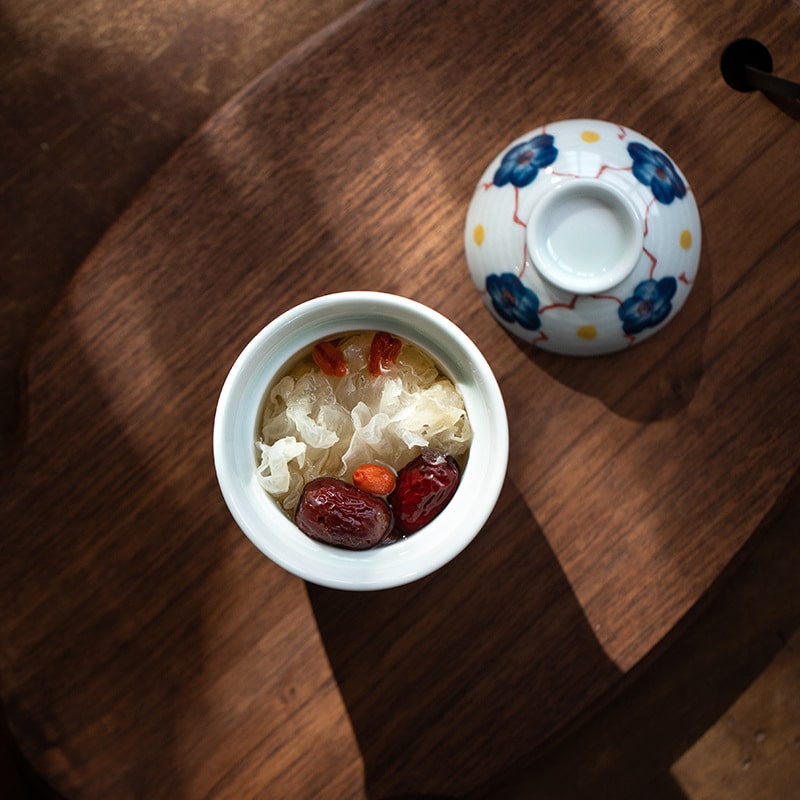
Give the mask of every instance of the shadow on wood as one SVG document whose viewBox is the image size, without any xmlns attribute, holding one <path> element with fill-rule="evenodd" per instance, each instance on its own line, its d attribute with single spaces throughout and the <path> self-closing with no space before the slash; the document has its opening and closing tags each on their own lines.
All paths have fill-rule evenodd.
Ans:
<svg viewBox="0 0 800 800">
<path fill-rule="evenodd" d="M 800 572 L 800 495 L 796 477 L 775 512 L 748 545 L 745 556 L 730 567 L 693 612 L 651 657 L 631 674 L 617 697 L 568 738 L 489 781 L 479 791 L 466 795 L 472 800 L 527 800 L 531 798 L 580 800 L 614 796 L 615 800 L 685 800 L 686 795 L 672 773 L 673 764 L 713 725 L 766 669 L 800 625 L 800 595 L 797 591 L 797 576 Z M 771 790 L 782 782 L 776 778 L 765 782 L 762 798 L 778 798 Z M 795 734 L 792 728 L 781 733 L 790 740 Z"/>
<path fill-rule="evenodd" d="M 317 623 L 364 758 L 368 797 L 377 799 L 405 794 L 462 794 L 539 746 L 556 733 L 577 704 L 576 695 L 591 703 L 619 672 L 602 651 L 544 535 L 519 492 L 508 482 L 492 517 L 473 543 L 458 558 L 433 575 L 401 588 L 366 594 L 341 592 L 307 584 Z"/>
</svg>

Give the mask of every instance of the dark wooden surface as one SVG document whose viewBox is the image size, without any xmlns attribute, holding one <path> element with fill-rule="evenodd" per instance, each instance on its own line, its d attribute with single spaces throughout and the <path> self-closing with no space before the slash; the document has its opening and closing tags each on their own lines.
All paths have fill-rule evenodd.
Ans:
<svg viewBox="0 0 800 800">
<path fill-rule="evenodd" d="M 2 674 L 11 726 L 28 758 L 60 789 L 75 796 L 374 797 L 425 791 L 461 796 L 506 771 L 614 691 L 694 606 L 782 499 L 797 469 L 797 283 L 793 269 L 800 238 L 796 200 L 798 125 L 760 97 L 735 94 L 720 79 L 716 63 L 726 42 L 746 33 L 794 59 L 800 16 L 792 3 L 661 4 L 640 10 L 629 3 L 541 5 L 532 16 L 527 3 L 394 3 L 366 5 L 237 96 L 160 172 L 86 262 L 40 336 L 29 360 L 26 446 L 4 490 L 4 517 L 12 521 L 0 567 Z M 322 291 L 373 287 L 422 299 L 457 321 L 488 355 L 506 395 L 514 441 L 507 484 L 494 515 L 474 545 L 440 573 L 403 589 L 358 597 L 304 585 L 261 558 L 231 523 L 214 483 L 209 430 L 219 385 L 243 342 L 280 310 Z M 601 116 L 643 131 L 672 153 L 691 181 L 703 216 L 705 242 L 698 283 L 680 316 L 653 340 L 625 354 L 578 362 L 527 350 L 499 331 L 469 283 L 461 249 L 464 212 L 481 169 L 510 138 L 550 119 Z"/>
<path fill-rule="evenodd" d="M 145 182 L 201 124 L 238 91 L 296 45 L 357 4 L 354 0 L 238 0 L 234 7 L 207 0 L 173 0 L 163 5 L 144 0 L 73 0 L 67 7 L 52 0 L 4 0 L 0 17 L 0 264 L 0 466 L 4 466 L 18 438 L 18 377 L 31 336 L 60 295 L 75 270 Z"/>
</svg>

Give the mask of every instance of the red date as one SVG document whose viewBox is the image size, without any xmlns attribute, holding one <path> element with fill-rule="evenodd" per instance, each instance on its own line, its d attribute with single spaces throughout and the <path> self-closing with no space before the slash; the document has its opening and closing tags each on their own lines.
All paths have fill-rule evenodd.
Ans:
<svg viewBox="0 0 800 800">
<path fill-rule="evenodd" d="M 388 504 L 383 500 L 337 478 L 323 477 L 311 481 L 305 486 L 295 513 L 295 524 L 307 535 L 313 539 L 335 546 L 353 550 L 367 549 L 375 546 L 383 540 L 392 527 L 392 515 Z"/>
<path fill-rule="evenodd" d="M 423 451 L 420 455 L 399 471 L 395 490 L 390 498 L 395 524 L 403 533 L 412 533 L 417 531 L 437 516 L 449 502 L 456 490 L 460 477 L 459 467 L 452 457 L 442 452 L 430 448 Z"/>
</svg>

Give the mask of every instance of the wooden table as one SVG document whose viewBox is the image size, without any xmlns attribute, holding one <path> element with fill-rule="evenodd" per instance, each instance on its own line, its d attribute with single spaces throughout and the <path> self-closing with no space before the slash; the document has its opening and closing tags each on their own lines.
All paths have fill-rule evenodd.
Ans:
<svg viewBox="0 0 800 800">
<path fill-rule="evenodd" d="M 3 490 L 0 673 L 10 724 L 26 756 L 63 794 L 89 798 L 379 798 L 425 792 L 459 797 L 482 790 L 574 725 L 653 658 L 795 484 L 800 450 L 797 400 L 800 126 L 760 95 L 735 93 L 719 77 L 719 55 L 731 40 L 748 35 L 769 45 L 779 74 L 800 76 L 800 9 L 787 0 L 637 3 L 417 2 L 366 3 L 269 71 L 217 113 L 151 182 L 82 267 L 29 354 L 26 444 Z M 422 300 L 457 322 L 487 354 L 507 400 L 513 444 L 506 484 L 494 514 L 472 546 L 439 573 L 400 589 L 351 595 L 302 583 L 262 557 L 236 528 L 215 485 L 210 434 L 216 398 L 229 366 L 247 339 L 282 310 L 322 292 L 377 288 Z M 673 155 L 693 185 L 705 228 L 698 280 L 683 311 L 651 341 L 613 356 L 581 361 L 547 354 L 512 341 L 489 316 L 467 275 L 462 243 L 465 210 L 484 165 L 512 138 L 548 121 L 579 116 L 610 119 L 647 134 Z"/>
</svg>

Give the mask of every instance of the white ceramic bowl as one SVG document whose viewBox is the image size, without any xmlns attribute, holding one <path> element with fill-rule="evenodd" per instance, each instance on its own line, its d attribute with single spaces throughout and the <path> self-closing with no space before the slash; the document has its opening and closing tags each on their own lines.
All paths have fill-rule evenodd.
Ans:
<svg viewBox="0 0 800 800">
<path fill-rule="evenodd" d="M 417 302 L 396 295 L 374 292 L 346 292 L 322 296 L 299 305 L 273 320 L 248 343 L 232 367 L 221 390 L 214 423 L 213 446 L 216 472 L 221 491 L 234 519 L 256 547 L 281 567 L 310 582 L 339 589 L 372 590 L 401 585 L 425 576 L 454 558 L 480 531 L 496 503 L 504 481 L 508 459 L 508 426 L 504 402 L 490 366 L 471 339 L 443 315 Z M 457 491 L 440 515 L 418 532 L 395 543 L 363 551 L 351 551 L 316 542 L 303 534 L 256 481 L 256 444 L 265 394 L 286 363 L 314 342 L 352 330 L 383 330 L 411 341 L 432 356 L 462 394 L 473 431 L 473 440 Z"/>
<path fill-rule="evenodd" d="M 699 262 L 701 239 L 700 217 L 691 188 L 677 166 L 650 139 L 625 127 L 600 120 L 578 119 L 551 123 L 516 139 L 489 164 L 477 186 L 466 217 L 465 250 L 471 275 L 492 315 L 509 331 L 543 349 L 569 355 L 595 355 L 620 350 L 647 339 L 668 322 L 683 305 L 694 283 Z"/>
</svg>

